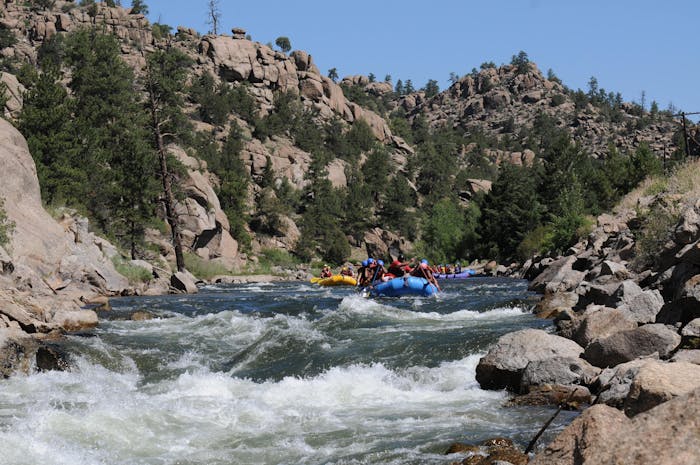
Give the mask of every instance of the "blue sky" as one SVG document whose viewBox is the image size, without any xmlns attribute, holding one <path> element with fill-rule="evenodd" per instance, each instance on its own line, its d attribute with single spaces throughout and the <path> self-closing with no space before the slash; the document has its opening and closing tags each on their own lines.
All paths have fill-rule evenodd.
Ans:
<svg viewBox="0 0 700 465">
<path fill-rule="evenodd" d="M 417 89 L 431 79 L 437 80 L 442 90 L 447 87 L 450 73 L 466 74 L 483 62 L 507 63 L 522 49 L 545 74 L 549 68 L 569 87 L 587 90 L 590 77 L 596 76 L 600 88 L 622 93 L 624 100 L 640 102 L 643 90 L 648 104 L 654 99 L 663 110 L 671 103 L 681 111 L 700 111 L 700 36 L 696 25 L 700 14 L 700 0 L 585 0 L 434 0 L 430 1 L 398 0 L 354 0 L 341 2 L 330 0 L 285 0 L 247 1 L 220 0 L 221 18 L 220 33 L 230 33 L 231 27 L 243 27 L 255 41 L 272 44 L 279 35 L 289 37 L 293 48 L 309 52 L 323 74 L 335 66 L 340 76 L 374 73 L 380 81 L 388 73 L 395 81 L 411 79 Z M 145 0 L 150 10 L 149 19 L 173 26 L 184 25 L 205 33 L 211 28 L 206 24 L 207 0 Z"/>
</svg>

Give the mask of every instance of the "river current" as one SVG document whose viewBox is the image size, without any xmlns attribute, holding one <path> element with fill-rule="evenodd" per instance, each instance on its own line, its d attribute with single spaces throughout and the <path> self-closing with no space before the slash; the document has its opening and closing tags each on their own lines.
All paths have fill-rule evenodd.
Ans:
<svg viewBox="0 0 700 465">
<path fill-rule="evenodd" d="M 496 278 L 472 278 L 443 282 L 444 292 L 434 298 L 365 299 L 346 288 L 321 288 L 301 282 L 206 286 L 197 295 L 113 299 L 113 311 L 101 314 L 101 324 L 92 334 L 69 336 L 66 346 L 73 366 L 69 371 L 36 373 L 0 381 L 0 465 L 101 464 L 124 465 L 265 464 L 447 464 L 461 460 L 459 455 L 444 456 L 445 449 L 454 442 L 478 442 L 494 436 L 508 436 L 524 447 L 554 410 L 546 407 L 505 407 L 505 392 L 480 390 L 474 372 L 479 359 L 499 336 L 521 328 L 548 328 L 549 322 L 535 318 L 528 310 L 533 302 L 525 281 Z M 145 310 L 156 317 L 142 322 L 127 319 L 136 310 Z M 564 412 L 547 433 L 549 437 L 572 419 Z"/>
</svg>

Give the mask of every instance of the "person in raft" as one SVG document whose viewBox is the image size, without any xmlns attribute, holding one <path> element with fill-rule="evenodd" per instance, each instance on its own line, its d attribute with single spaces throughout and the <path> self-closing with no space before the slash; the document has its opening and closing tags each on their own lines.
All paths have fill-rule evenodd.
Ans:
<svg viewBox="0 0 700 465">
<path fill-rule="evenodd" d="M 352 277 L 354 276 L 354 273 L 346 266 L 342 267 L 342 268 L 339 275 Z"/>
<path fill-rule="evenodd" d="M 429 266 L 428 260 L 422 259 L 420 263 L 415 267 L 413 269 L 410 273 L 411 276 L 425 278 L 428 282 L 432 284 L 436 287 L 438 291 L 441 291 L 440 287 Z"/>
<path fill-rule="evenodd" d="M 356 280 L 358 284 L 358 286 L 361 282 L 364 275 L 366 269 L 368 265 L 368 261 L 367 260 L 363 260 L 358 267 L 356 273 Z"/>
<path fill-rule="evenodd" d="M 389 266 L 387 270 L 387 275 L 391 275 L 394 277 L 403 277 L 405 273 L 410 272 L 409 262 L 404 262 L 405 258 L 401 253 L 397 259 L 393 260 Z"/>
<path fill-rule="evenodd" d="M 380 259 L 375 262 L 376 265 L 376 269 L 374 273 L 374 282 L 383 281 L 387 281 L 391 279 L 388 275 L 387 277 L 387 272 L 384 266 L 384 262 Z"/>
<path fill-rule="evenodd" d="M 332 276 L 332 272 L 329 266 L 330 265 L 324 265 L 324 267 L 322 268 L 320 277 L 323 278 L 329 278 Z"/>
<path fill-rule="evenodd" d="M 359 287 L 366 287 L 371 285 L 374 274 L 375 268 L 371 267 L 374 263 L 374 259 L 370 257 L 366 260 L 362 262 L 362 267 L 358 271 L 358 277 L 357 279 Z"/>
</svg>

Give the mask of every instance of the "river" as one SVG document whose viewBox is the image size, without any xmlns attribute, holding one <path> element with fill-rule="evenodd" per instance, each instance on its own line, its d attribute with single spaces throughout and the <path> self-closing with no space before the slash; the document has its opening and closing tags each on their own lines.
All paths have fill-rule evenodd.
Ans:
<svg viewBox="0 0 700 465">
<path fill-rule="evenodd" d="M 444 292 L 435 298 L 364 299 L 347 288 L 321 288 L 301 282 L 206 286 L 197 294 L 113 299 L 113 311 L 101 314 L 101 324 L 93 333 L 70 336 L 66 344 L 73 366 L 70 371 L 37 373 L 0 381 L 0 464 L 133 465 L 257 464 L 450 464 L 460 458 L 443 453 L 454 442 L 476 442 L 495 436 L 508 436 L 524 447 L 553 411 L 549 408 L 505 407 L 506 393 L 480 390 L 474 371 L 480 357 L 501 334 L 526 327 L 547 328 L 551 323 L 535 318 L 527 309 L 533 302 L 525 281 L 501 278 L 474 278 L 443 282 Z M 148 311 L 156 318 L 142 322 L 127 319 L 136 310 Z M 560 415 L 548 436 L 572 419 L 570 412 Z"/>
</svg>

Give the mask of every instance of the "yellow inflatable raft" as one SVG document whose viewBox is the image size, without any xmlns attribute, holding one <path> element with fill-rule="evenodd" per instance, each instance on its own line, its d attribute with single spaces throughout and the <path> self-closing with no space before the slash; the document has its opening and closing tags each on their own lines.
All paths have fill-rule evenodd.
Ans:
<svg viewBox="0 0 700 465">
<path fill-rule="evenodd" d="M 334 275 L 327 278 L 319 278 L 317 277 L 311 278 L 311 283 L 315 283 L 321 286 L 341 286 L 345 285 L 350 286 L 356 286 L 357 282 L 355 278 L 349 276 L 339 275 Z"/>
</svg>

